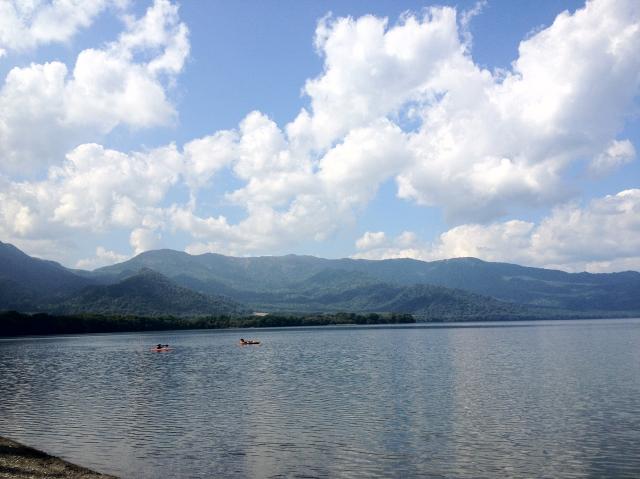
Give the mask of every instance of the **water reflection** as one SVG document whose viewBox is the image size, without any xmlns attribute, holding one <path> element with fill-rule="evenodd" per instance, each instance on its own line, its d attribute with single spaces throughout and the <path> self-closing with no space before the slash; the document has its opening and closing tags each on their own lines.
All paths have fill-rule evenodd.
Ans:
<svg viewBox="0 0 640 479">
<path fill-rule="evenodd" d="M 101 471 L 129 477 L 273 477 L 278 476 L 347 477 L 533 477 L 638 477 L 640 460 L 635 450 L 640 442 L 640 352 L 640 320 L 610 322 L 519 323 L 511 327 L 401 328 L 334 328 L 259 331 L 262 346 L 238 347 L 235 342 L 245 333 L 236 331 L 100 335 L 0 341 L 0 433 Z M 170 343 L 176 350 L 168 355 L 148 352 L 149 344 Z"/>
</svg>

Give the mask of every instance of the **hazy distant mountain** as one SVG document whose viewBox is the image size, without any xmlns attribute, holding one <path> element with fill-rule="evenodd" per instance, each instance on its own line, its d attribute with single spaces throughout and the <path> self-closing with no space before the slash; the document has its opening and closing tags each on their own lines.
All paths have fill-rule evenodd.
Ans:
<svg viewBox="0 0 640 479">
<path fill-rule="evenodd" d="M 122 315 L 131 314 L 149 316 L 188 316 L 232 314 L 246 311 L 243 307 L 230 299 L 219 296 L 215 297 L 202 294 L 179 286 L 161 274 L 149 269 L 145 269 L 130 277 L 115 284 L 91 286 L 85 288 L 54 308 L 53 312 L 66 313 L 78 313 L 87 312 L 116 315 Z"/>
<path fill-rule="evenodd" d="M 640 273 L 633 271 L 607 274 L 573 273 L 501 263 L 491 263 L 472 258 L 460 258 L 430 262 L 407 259 L 392 259 L 379 261 L 344 259 L 331 260 L 306 256 L 297 256 L 238 258 L 215 254 L 191 255 L 170 250 L 158 250 L 144 253 L 122 263 L 97 270 L 97 277 L 120 276 L 133 273 L 144 266 L 158 271 L 184 286 L 205 293 L 226 294 L 239 301 L 264 304 L 267 297 L 290 295 L 316 296 L 326 291 L 383 283 L 402 285 L 427 284 L 459 289 L 513 303 L 579 311 L 621 311 L 640 310 Z"/>
<path fill-rule="evenodd" d="M 211 253 L 195 256 L 182 252 L 165 249 L 145 252 L 125 262 L 95 270 L 96 275 L 113 275 L 132 274 L 144 267 L 153 269 L 171 278 L 179 277 L 188 278 L 218 287 L 254 291 L 269 291 L 294 288 L 301 282 L 322 271 L 331 268 L 334 261 L 315 257 L 290 255 L 277 257 L 271 256 L 245 258 L 231 257 Z"/>
<path fill-rule="evenodd" d="M 254 304 L 259 309 L 304 312 L 317 311 L 340 312 L 402 312 L 414 314 L 418 319 L 428 320 L 501 319 L 516 319 L 526 317 L 531 318 L 544 316 L 547 310 L 506 302 L 460 290 L 430 285 L 419 285 L 407 286 L 376 283 L 359 286 L 353 286 L 338 290 L 323 290 L 299 294 L 291 293 L 261 293 L 253 296 Z"/>
<path fill-rule="evenodd" d="M 100 285 L 105 279 L 93 273 L 70 270 L 55 262 L 30 257 L 12 245 L 0 242 L 0 310 L 38 311 L 75 313 L 84 312 L 98 312 L 106 314 L 167 315 L 210 315 L 225 314 L 245 310 L 239 304 L 227 298 L 202 294 L 179 286 L 160 274 L 149 269 L 126 275 L 126 279 L 120 282 L 110 279 L 116 284 Z"/>
</svg>

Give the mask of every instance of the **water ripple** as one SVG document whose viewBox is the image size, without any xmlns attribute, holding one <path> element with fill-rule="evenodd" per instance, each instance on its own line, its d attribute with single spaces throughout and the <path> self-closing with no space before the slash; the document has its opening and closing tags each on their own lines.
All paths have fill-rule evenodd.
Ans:
<svg viewBox="0 0 640 479">
<path fill-rule="evenodd" d="M 154 333 L 56 337 L 0 341 L 0 433 L 81 464 L 124 477 L 486 477 L 640 477 L 640 349 L 640 320 L 520 324 L 527 327 L 401 328 L 318 328 L 283 330 Z M 258 347 L 237 347 L 238 337 L 259 335 L 263 343 Z M 149 352 L 149 344 L 170 343 L 176 350 L 161 354 Z"/>
</svg>

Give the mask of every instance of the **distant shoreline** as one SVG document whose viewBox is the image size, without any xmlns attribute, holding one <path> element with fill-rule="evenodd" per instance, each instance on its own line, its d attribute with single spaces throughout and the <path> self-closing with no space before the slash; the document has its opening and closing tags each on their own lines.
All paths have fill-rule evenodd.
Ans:
<svg viewBox="0 0 640 479">
<path fill-rule="evenodd" d="M 603 313 L 536 316 L 495 315 L 471 317 L 447 317 L 424 320 L 409 314 L 391 313 L 347 313 L 289 314 L 285 313 L 246 317 L 208 317 L 190 318 L 162 317 L 88 315 L 53 315 L 42 313 L 28 314 L 12 311 L 0 312 L 0 338 L 10 337 L 84 334 L 148 332 L 227 329 L 275 328 L 356 326 L 413 325 L 452 326 L 469 327 L 479 323 L 494 323 L 536 321 L 582 320 L 607 320 L 639 318 L 639 312 L 628 312 L 616 315 Z"/>
<path fill-rule="evenodd" d="M 116 479 L 116 476 L 102 474 L 81 466 L 76 465 L 46 453 L 0 436 L 0 476 L 7 479 L 15 479 L 28 477 L 35 478 L 55 477 L 65 479 Z"/>
<path fill-rule="evenodd" d="M 417 322 L 411 314 L 389 313 L 372 313 L 366 314 L 344 313 L 303 314 L 305 315 L 273 314 L 262 316 L 218 316 L 187 318 L 173 317 L 113 316 L 89 314 L 83 315 L 53 315 L 44 313 L 26 314 L 14 311 L 0 312 L 0 337 L 35 335 L 81 334 L 182 330 L 243 328 L 348 325 L 409 324 Z"/>
</svg>

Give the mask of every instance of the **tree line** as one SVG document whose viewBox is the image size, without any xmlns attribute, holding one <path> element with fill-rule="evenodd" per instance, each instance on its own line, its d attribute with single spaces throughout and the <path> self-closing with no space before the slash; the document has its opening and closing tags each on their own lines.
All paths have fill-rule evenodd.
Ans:
<svg viewBox="0 0 640 479">
<path fill-rule="evenodd" d="M 168 316 L 162 317 L 150 317 L 131 315 L 102 315 L 98 314 L 54 315 L 43 313 L 27 314 L 14 311 L 0 312 L 0 336 L 68 334 L 121 332 L 198 329 L 243 328 L 306 326 L 341 325 L 355 324 L 360 325 L 415 323 L 415 318 L 411 314 L 391 313 L 371 313 L 367 314 L 347 313 L 326 313 L 297 315 L 271 314 L 263 316 L 232 316 L 228 315 L 195 317 L 189 318 Z"/>
</svg>

